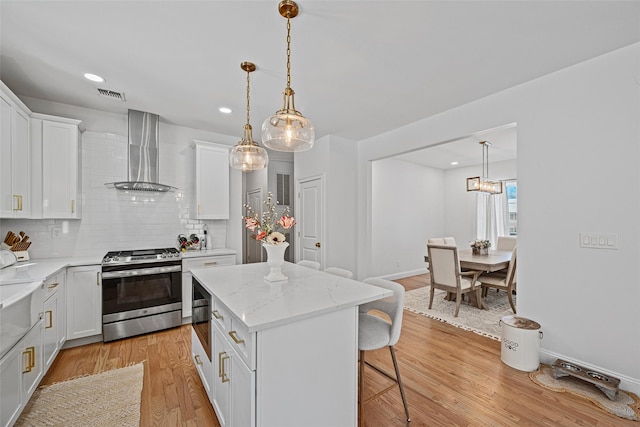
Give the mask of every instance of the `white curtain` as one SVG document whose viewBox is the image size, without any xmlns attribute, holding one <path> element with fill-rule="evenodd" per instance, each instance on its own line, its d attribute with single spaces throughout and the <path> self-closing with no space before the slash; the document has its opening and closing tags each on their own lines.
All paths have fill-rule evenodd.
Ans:
<svg viewBox="0 0 640 427">
<path fill-rule="evenodd" d="M 508 235 L 508 217 L 507 200 L 505 192 L 493 195 L 477 192 L 477 204 L 476 239 L 488 239 L 494 248 L 498 237 Z"/>
</svg>

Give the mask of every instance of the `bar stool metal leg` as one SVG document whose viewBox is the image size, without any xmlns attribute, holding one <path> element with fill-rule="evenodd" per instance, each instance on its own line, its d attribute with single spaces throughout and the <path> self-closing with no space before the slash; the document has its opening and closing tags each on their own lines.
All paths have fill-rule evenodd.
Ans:
<svg viewBox="0 0 640 427">
<path fill-rule="evenodd" d="M 407 424 L 411 421 L 408 408 L 408 404 L 406 398 L 403 385 L 402 383 L 398 365 L 395 353 L 395 350 L 393 346 L 389 346 L 390 351 L 394 366 L 396 376 L 396 380 L 399 386 L 400 391 L 405 411 L 405 413 L 407 420 Z"/>
</svg>

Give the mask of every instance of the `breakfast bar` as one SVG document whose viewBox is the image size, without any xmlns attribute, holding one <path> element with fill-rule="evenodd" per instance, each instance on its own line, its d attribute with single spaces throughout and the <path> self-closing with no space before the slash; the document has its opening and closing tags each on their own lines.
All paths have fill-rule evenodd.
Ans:
<svg viewBox="0 0 640 427">
<path fill-rule="evenodd" d="M 282 270 L 288 281 L 271 283 L 263 279 L 270 269 L 265 263 L 192 270 L 194 288 L 192 348 L 193 360 L 222 426 L 356 426 L 357 420 L 358 305 L 389 296 L 392 292 L 381 288 L 286 262 Z"/>
</svg>

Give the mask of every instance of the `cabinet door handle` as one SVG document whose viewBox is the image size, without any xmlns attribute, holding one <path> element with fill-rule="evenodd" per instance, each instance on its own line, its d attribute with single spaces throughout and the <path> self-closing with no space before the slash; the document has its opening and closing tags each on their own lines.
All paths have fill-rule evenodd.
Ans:
<svg viewBox="0 0 640 427">
<path fill-rule="evenodd" d="M 197 206 L 197 210 L 199 216 L 201 213 L 201 205 L 199 204 Z"/>
<path fill-rule="evenodd" d="M 75 211 L 75 200 L 71 200 L 71 213 L 74 213 Z"/>
<path fill-rule="evenodd" d="M 227 354 L 226 352 L 223 352 L 219 353 L 219 377 L 221 378 L 221 382 L 224 383 L 229 382 L 230 380 L 225 371 L 224 365 L 226 360 L 230 358 Z"/>
<path fill-rule="evenodd" d="M 16 203 L 15 202 L 16 207 L 13 209 L 21 212 L 23 208 L 22 205 L 22 195 L 13 195 L 14 198 Z"/>
<path fill-rule="evenodd" d="M 219 320 L 223 319 L 223 316 L 219 314 L 219 311 L 217 310 L 213 310 L 212 313 L 215 319 Z"/>
<path fill-rule="evenodd" d="M 194 358 L 197 365 L 202 365 L 202 363 L 200 359 L 200 356 L 199 355 L 195 355 Z"/>
<path fill-rule="evenodd" d="M 237 336 L 237 332 L 234 330 L 228 332 L 229 336 L 233 339 L 236 344 L 241 344 L 245 342 L 245 340 L 240 338 Z"/>
<path fill-rule="evenodd" d="M 97 272 L 97 276 L 96 283 L 97 286 L 100 286 L 101 282 L 101 272 Z"/>
<path fill-rule="evenodd" d="M 209 266 L 218 264 L 217 263 L 217 261 L 209 261 L 211 262 L 206 262 L 205 261 L 204 266 Z"/>
<path fill-rule="evenodd" d="M 48 310 L 44 313 L 46 313 L 48 317 L 48 326 L 45 326 L 45 329 L 49 329 L 53 327 L 53 314 L 52 310 Z"/>
<path fill-rule="evenodd" d="M 27 367 L 21 372 L 24 373 L 29 373 L 35 366 L 35 347 L 32 346 L 27 348 L 22 352 L 23 358 L 23 363 L 24 361 L 24 356 L 26 353 L 27 357 Z"/>
<path fill-rule="evenodd" d="M 48 289 L 52 289 L 56 288 L 59 284 L 57 281 L 56 283 L 52 283 L 48 285 Z"/>
</svg>

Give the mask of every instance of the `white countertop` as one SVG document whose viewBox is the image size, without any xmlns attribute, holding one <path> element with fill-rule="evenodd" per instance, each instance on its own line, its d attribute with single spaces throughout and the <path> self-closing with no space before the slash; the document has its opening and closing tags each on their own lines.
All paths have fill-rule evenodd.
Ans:
<svg viewBox="0 0 640 427">
<path fill-rule="evenodd" d="M 259 263 L 192 270 L 192 275 L 240 320 L 244 322 L 250 332 L 256 331 L 342 309 L 347 307 L 351 307 L 389 296 L 393 293 L 386 289 L 293 264 L 285 262 L 281 272 L 289 278 L 286 282 L 269 283 L 264 280 L 264 276 L 270 271 L 267 263 Z"/>
<path fill-rule="evenodd" d="M 19 262 L 13 265 L 0 270 L 0 285 L 16 284 L 39 281 L 43 281 L 55 274 L 60 270 L 67 267 L 86 265 L 97 265 L 101 264 L 102 257 L 78 257 L 74 258 L 57 258 L 35 259 L 24 262 Z"/>
</svg>

